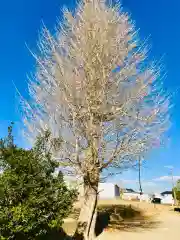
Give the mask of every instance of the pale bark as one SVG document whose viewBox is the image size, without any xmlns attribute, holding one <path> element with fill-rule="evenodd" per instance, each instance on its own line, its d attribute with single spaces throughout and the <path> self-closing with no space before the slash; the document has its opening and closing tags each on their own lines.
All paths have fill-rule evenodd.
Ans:
<svg viewBox="0 0 180 240">
<path fill-rule="evenodd" d="M 97 215 L 97 209 L 98 189 L 98 181 L 97 181 L 91 185 L 89 182 L 84 181 L 84 200 L 82 203 L 79 217 L 78 222 L 78 224 L 76 232 L 75 237 L 79 235 L 83 235 L 85 240 L 93 240 L 95 237 L 95 227 Z"/>
</svg>

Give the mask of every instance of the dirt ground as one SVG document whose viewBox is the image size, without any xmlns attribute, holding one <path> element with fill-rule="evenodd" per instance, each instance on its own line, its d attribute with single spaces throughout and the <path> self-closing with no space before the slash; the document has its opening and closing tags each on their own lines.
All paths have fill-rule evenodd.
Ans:
<svg viewBox="0 0 180 240">
<path fill-rule="evenodd" d="M 180 235 L 180 215 L 177 214 L 172 212 L 164 212 L 166 213 L 161 212 L 156 218 L 158 222 L 157 226 L 155 226 L 150 229 L 142 229 L 142 228 L 131 231 L 114 231 L 108 230 L 110 231 L 105 231 L 100 235 L 97 238 L 97 240 L 111 240 L 109 239 L 118 240 L 124 239 L 129 240 L 150 240 L 154 239 L 161 240 L 178 239 Z"/>
<path fill-rule="evenodd" d="M 178 213 L 174 212 L 172 207 L 170 206 L 156 205 L 155 207 L 153 204 L 141 203 L 132 203 L 132 205 L 138 206 L 138 207 L 143 209 L 143 211 L 145 211 L 147 215 L 149 215 L 153 216 L 153 224 L 148 227 L 144 226 L 138 226 L 138 221 L 137 223 L 137 227 L 133 227 L 132 229 L 130 223 L 128 228 L 128 222 L 126 228 L 122 228 L 120 231 L 109 229 L 106 230 L 108 231 L 103 231 L 102 234 L 97 237 L 97 240 L 111 240 L 109 239 L 118 240 L 124 239 L 127 240 L 150 240 L 155 239 L 160 240 L 179 239 L 180 233 L 180 213 Z M 127 201 L 126 204 L 128 204 Z"/>
<path fill-rule="evenodd" d="M 98 205 L 101 206 L 110 206 L 115 205 L 130 206 L 135 209 L 142 213 L 137 217 L 132 219 L 130 218 L 126 219 L 122 222 L 118 222 L 118 223 L 115 227 L 108 224 L 108 226 L 104 228 L 102 232 L 101 231 L 97 237 L 97 240 L 119 240 L 123 239 L 128 240 L 145 240 L 143 239 L 150 240 L 154 239 L 161 240 L 168 240 L 174 236 L 177 240 L 180 235 L 180 213 L 173 212 L 173 206 L 156 205 L 148 203 L 143 203 L 118 200 L 109 201 L 100 201 Z M 64 229 L 66 233 L 71 235 L 76 224 L 71 218 L 65 222 Z"/>
</svg>

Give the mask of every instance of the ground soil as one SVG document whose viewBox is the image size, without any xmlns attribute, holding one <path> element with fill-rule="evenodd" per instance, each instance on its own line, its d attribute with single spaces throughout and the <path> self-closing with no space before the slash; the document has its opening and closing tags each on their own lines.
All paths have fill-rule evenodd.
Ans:
<svg viewBox="0 0 180 240">
<path fill-rule="evenodd" d="M 114 205 L 129 206 L 135 209 L 141 213 L 131 219 L 132 218 L 128 218 L 123 221 L 117 222 L 114 224 L 109 223 L 97 236 L 97 240 L 119 240 L 123 239 L 128 240 L 150 240 L 154 239 L 161 240 L 168 240 L 174 237 L 174 238 L 179 239 L 180 233 L 180 214 L 173 211 L 174 208 L 172 206 L 156 205 L 148 203 L 131 202 L 127 201 L 117 200 L 109 201 L 100 201 L 99 204 L 101 206 L 105 205 L 114 206 Z M 76 219 L 70 218 L 65 221 L 64 228 L 67 233 L 71 235 L 76 227 Z"/>
<path fill-rule="evenodd" d="M 115 231 L 110 231 L 112 230 L 107 231 L 103 231 L 103 233 L 97 237 L 97 240 L 111 240 L 109 239 L 118 240 L 124 239 L 129 240 L 150 240 L 155 239 L 160 240 L 179 239 L 180 233 L 180 214 L 179 217 L 176 213 L 170 212 L 164 212 L 166 213 L 161 212 L 156 218 L 158 222 L 157 226 L 155 226 L 150 229 L 145 229 L 139 228 L 128 231 L 129 230 Z"/>
</svg>

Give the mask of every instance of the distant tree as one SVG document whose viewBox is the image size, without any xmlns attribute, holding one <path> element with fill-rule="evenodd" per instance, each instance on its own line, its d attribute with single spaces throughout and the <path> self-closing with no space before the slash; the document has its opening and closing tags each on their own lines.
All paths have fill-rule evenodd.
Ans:
<svg viewBox="0 0 180 240">
<path fill-rule="evenodd" d="M 0 165 L 2 169 L 0 176 L 0 239 L 41 239 L 52 231 L 58 231 L 63 223 L 63 219 L 69 214 L 76 196 L 75 190 L 69 190 L 66 186 L 63 180 L 63 176 L 61 172 L 56 176 L 54 172 L 58 166 L 51 156 L 50 149 L 47 149 L 47 143 L 50 136 L 50 132 L 46 132 L 44 136 L 38 138 L 34 147 L 29 150 L 25 150 L 16 146 L 14 143 L 12 133 L 12 126 L 10 126 L 8 130 L 8 137 L 0 140 Z"/>
<path fill-rule="evenodd" d="M 62 139 L 63 151 L 59 154 L 58 158 L 63 170 L 82 178 L 84 189 L 84 200 L 78 222 L 78 233 L 83 232 L 85 239 L 94 239 L 94 231 L 97 213 L 98 184 L 101 178 L 117 171 L 121 171 L 125 166 L 133 166 L 138 157 L 160 144 L 169 125 L 169 98 L 162 88 L 159 66 L 155 63 L 149 64 L 147 60 L 147 50 L 145 44 L 139 42 L 137 33 L 133 24 L 127 13 L 123 12 L 119 5 L 108 5 L 106 0 L 81 0 L 73 14 L 65 9 L 64 16 L 64 21 L 57 26 L 56 33 L 53 37 L 45 26 L 43 29 L 39 44 L 40 53 L 34 56 L 37 62 L 37 70 L 34 78 L 30 80 L 30 92 L 31 98 L 29 102 L 23 101 L 25 124 L 30 135 L 35 135 L 48 127 L 55 137 Z"/>
<path fill-rule="evenodd" d="M 120 188 L 120 198 L 122 199 L 123 198 L 124 190 L 123 188 Z"/>
<path fill-rule="evenodd" d="M 178 204 L 180 204 L 180 179 L 179 179 L 176 184 L 176 185 L 173 190 L 173 196 L 174 198 L 175 196 L 174 195 L 176 195 L 176 201 L 177 199 Z"/>
</svg>

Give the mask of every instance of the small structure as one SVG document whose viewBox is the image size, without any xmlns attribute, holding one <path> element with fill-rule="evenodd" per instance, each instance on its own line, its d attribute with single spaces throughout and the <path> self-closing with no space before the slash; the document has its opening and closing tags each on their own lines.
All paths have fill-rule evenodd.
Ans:
<svg viewBox="0 0 180 240">
<path fill-rule="evenodd" d="M 159 194 L 154 194 L 153 197 L 153 202 L 158 202 L 158 203 L 170 205 L 174 205 L 174 201 L 172 193 L 172 191 L 165 191 Z"/>
<path fill-rule="evenodd" d="M 142 193 L 144 194 L 140 195 L 140 201 L 143 202 L 150 202 L 150 198 L 151 199 L 149 194 Z"/>
<path fill-rule="evenodd" d="M 161 196 L 165 197 L 166 196 L 170 196 L 171 195 L 172 197 L 172 191 L 165 191 L 161 193 Z"/>
<path fill-rule="evenodd" d="M 112 199 L 118 197 L 120 197 L 120 190 L 118 186 L 119 185 L 117 185 L 113 183 L 100 183 L 99 186 L 98 190 L 99 192 L 99 199 Z"/>
<path fill-rule="evenodd" d="M 125 188 L 127 189 L 123 189 L 122 199 L 125 200 L 139 200 L 140 196 L 141 195 L 137 192 L 136 192 L 132 189 Z"/>
<path fill-rule="evenodd" d="M 161 203 L 164 204 L 169 204 L 174 205 L 174 201 L 172 191 L 164 191 L 166 192 L 162 192 L 161 195 Z"/>
<path fill-rule="evenodd" d="M 135 200 L 139 201 L 148 202 L 150 201 L 150 197 L 149 195 L 144 193 L 142 194 L 141 194 L 138 192 L 136 192 L 132 189 L 127 188 L 122 190 L 123 191 L 122 198 L 124 200 Z"/>
<path fill-rule="evenodd" d="M 118 197 L 120 197 L 120 191 L 118 185 L 117 185 L 113 183 L 99 183 L 98 192 L 99 193 L 98 195 L 99 199 L 112 199 Z M 66 183 L 70 189 L 71 187 L 76 188 L 78 188 L 77 189 L 79 193 L 78 199 L 81 201 L 81 199 L 83 199 L 84 194 L 84 190 L 83 186 L 82 181 L 77 181 L 76 179 L 72 178 L 66 177 Z"/>
</svg>

